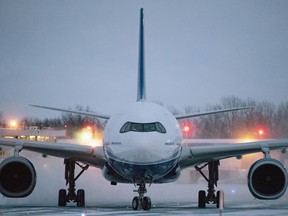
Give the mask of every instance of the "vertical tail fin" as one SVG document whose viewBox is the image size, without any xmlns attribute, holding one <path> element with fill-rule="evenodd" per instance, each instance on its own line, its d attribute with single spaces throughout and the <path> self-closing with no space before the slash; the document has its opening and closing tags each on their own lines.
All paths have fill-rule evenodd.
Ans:
<svg viewBox="0 0 288 216">
<path fill-rule="evenodd" d="M 140 23 L 139 42 L 139 49 L 138 76 L 138 82 L 137 97 L 137 101 L 141 101 L 146 100 L 146 96 L 145 77 L 145 72 L 144 45 L 144 11 L 142 7 L 140 10 Z"/>
</svg>

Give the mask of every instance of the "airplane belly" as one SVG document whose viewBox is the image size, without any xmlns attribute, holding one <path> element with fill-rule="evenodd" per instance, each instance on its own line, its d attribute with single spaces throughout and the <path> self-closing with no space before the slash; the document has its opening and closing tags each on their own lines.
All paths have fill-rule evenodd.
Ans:
<svg viewBox="0 0 288 216">
<path fill-rule="evenodd" d="M 175 167 L 178 161 L 177 159 L 173 159 L 168 161 L 158 163 L 142 164 L 137 164 L 120 161 L 110 158 L 109 161 L 110 164 L 116 172 L 125 178 L 130 180 L 133 181 L 137 179 L 144 179 L 152 182 L 160 179 L 164 176 L 172 169 Z"/>
</svg>

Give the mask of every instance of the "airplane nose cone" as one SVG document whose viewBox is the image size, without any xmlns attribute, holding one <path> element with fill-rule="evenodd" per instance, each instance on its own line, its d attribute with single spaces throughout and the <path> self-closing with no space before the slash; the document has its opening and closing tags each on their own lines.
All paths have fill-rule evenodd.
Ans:
<svg viewBox="0 0 288 216">
<path fill-rule="evenodd" d="M 177 163 L 179 156 L 180 151 L 175 151 L 175 147 L 173 152 L 170 147 L 164 145 L 163 143 L 162 148 L 156 145 L 142 146 L 143 147 L 136 146 L 132 147 L 118 146 L 114 146 L 107 151 L 108 159 L 112 167 L 121 175 L 128 179 L 143 178 L 145 179 L 156 180 L 160 179 L 168 173 Z"/>
<path fill-rule="evenodd" d="M 129 152 L 125 152 L 119 156 L 123 158 L 122 159 L 133 163 L 140 164 L 148 164 L 158 162 L 164 159 L 162 155 L 155 149 L 151 148 L 133 148 L 135 149 L 131 149 Z"/>
<path fill-rule="evenodd" d="M 151 164 L 160 163 L 174 159 L 178 157 L 180 153 L 180 145 L 173 145 L 165 139 L 161 138 L 162 139 L 155 139 L 155 135 L 152 140 L 148 139 L 146 135 L 145 139 L 139 139 L 139 134 L 136 141 L 133 136 L 125 142 L 121 141 L 121 145 L 109 146 L 108 154 L 113 158 L 117 159 L 119 161 L 127 163 L 139 164 L 143 165 L 144 164 Z"/>
</svg>

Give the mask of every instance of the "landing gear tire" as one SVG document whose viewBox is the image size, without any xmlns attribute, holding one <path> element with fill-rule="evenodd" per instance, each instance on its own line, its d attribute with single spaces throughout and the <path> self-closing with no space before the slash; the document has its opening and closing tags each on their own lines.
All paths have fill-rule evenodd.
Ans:
<svg viewBox="0 0 288 216">
<path fill-rule="evenodd" d="M 142 210 L 147 211 L 151 209 L 151 201 L 150 197 L 146 196 L 141 199 L 141 198 L 136 196 L 136 197 L 133 198 L 132 202 L 132 206 L 133 210 L 139 210 L 144 209 Z"/>
<path fill-rule="evenodd" d="M 150 197 L 146 196 L 143 198 L 142 205 L 142 209 L 147 211 L 151 209 L 151 201 Z"/>
<path fill-rule="evenodd" d="M 60 189 L 59 191 L 58 202 L 58 206 L 66 206 L 66 190 L 64 189 Z"/>
<path fill-rule="evenodd" d="M 64 188 L 59 190 L 58 202 L 58 206 L 66 206 L 67 203 L 71 202 L 76 203 L 78 207 L 82 207 L 85 206 L 85 192 L 83 189 L 79 189 L 76 194 L 76 190 L 75 185 L 77 179 L 81 176 L 84 171 L 88 169 L 89 165 L 82 165 L 74 160 L 72 159 L 64 159 L 65 171 L 65 175 L 66 185 L 68 185 L 68 187 L 67 192 Z M 76 177 L 75 176 L 75 165 L 77 165 L 82 169 Z"/>
<path fill-rule="evenodd" d="M 132 206 L 133 210 L 140 210 L 141 208 L 141 202 L 139 197 L 134 197 L 132 201 Z"/>
<path fill-rule="evenodd" d="M 145 179 L 141 179 L 137 181 L 138 182 L 134 184 L 139 186 L 138 190 L 134 190 L 135 193 L 136 191 L 139 195 L 140 196 L 135 196 L 132 201 L 132 206 L 133 210 L 139 210 L 144 209 L 142 210 L 147 211 L 151 209 L 151 205 L 152 206 L 150 197 L 146 196 L 143 195 L 147 192 Z M 150 180 L 149 182 L 151 183 Z M 134 182 L 136 182 L 135 180 Z"/>
<path fill-rule="evenodd" d="M 216 200 L 217 200 L 216 203 L 217 201 L 216 206 L 218 208 L 223 208 L 224 206 L 224 192 L 220 190 L 221 191 L 217 191 Z"/>
<path fill-rule="evenodd" d="M 215 193 L 215 187 L 217 187 L 217 183 L 219 178 L 219 171 L 218 166 L 220 166 L 220 165 L 219 161 L 211 161 L 202 166 L 195 166 L 195 168 L 204 178 L 207 181 L 208 185 L 207 196 L 205 191 L 201 190 L 198 195 L 198 207 L 201 208 L 205 208 L 207 203 L 208 204 L 216 204 L 217 209 L 218 208 L 223 208 L 224 204 L 224 192 L 222 191 L 217 191 L 217 193 Z M 208 178 L 201 169 L 206 168 L 204 167 L 208 166 Z"/>
<path fill-rule="evenodd" d="M 82 207 L 85 206 L 85 191 L 83 189 L 79 189 L 77 192 L 77 205 L 78 207 Z"/>
<path fill-rule="evenodd" d="M 206 206 L 206 192 L 204 190 L 200 190 L 202 191 L 199 191 L 198 196 L 198 207 L 201 208 L 205 208 Z"/>
</svg>

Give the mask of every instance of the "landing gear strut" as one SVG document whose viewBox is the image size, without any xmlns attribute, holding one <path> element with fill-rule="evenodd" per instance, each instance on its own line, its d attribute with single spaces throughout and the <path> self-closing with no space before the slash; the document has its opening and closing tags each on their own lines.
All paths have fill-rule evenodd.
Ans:
<svg viewBox="0 0 288 216">
<path fill-rule="evenodd" d="M 150 197 L 144 195 L 147 191 L 145 182 L 143 181 L 142 181 L 136 185 L 139 186 L 138 190 L 134 190 L 134 192 L 138 192 L 139 196 L 135 196 L 132 201 L 132 206 L 133 210 L 142 210 L 140 209 L 146 210 L 150 210 L 151 208 L 151 201 Z"/>
<path fill-rule="evenodd" d="M 85 191 L 82 189 L 77 190 L 77 194 L 75 193 L 76 189 L 75 188 L 75 184 L 76 180 L 80 177 L 83 172 L 88 169 L 89 165 L 84 166 L 75 161 L 71 159 L 64 159 L 65 169 L 65 173 L 66 187 L 68 184 L 68 190 L 62 189 L 59 190 L 58 202 L 58 206 L 66 206 L 67 203 L 71 201 L 75 203 L 76 202 L 78 207 L 83 207 L 85 204 Z M 82 169 L 79 174 L 75 177 L 75 164 L 79 166 Z"/>
<path fill-rule="evenodd" d="M 208 185 L 207 196 L 205 190 L 200 190 L 198 194 L 198 207 L 201 208 L 205 208 L 207 204 L 211 203 L 216 204 L 217 209 L 218 208 L 220 207 L 220 203 L 223 203 L 224 199 L 224 195 L 223 191 L 217 191 L 216 195 L 215 193 L 215 185 L 217 188 L 217 184 L 219 177 L 219 173 L 218 166 L 220 165 L 219 161 L 211 161 L 213 162 L 209 162 L 203 166 L 199 167 L 200 166 L 195 166 L 195 169 L 200 172 L 200 173 L 208 183 Z M 208 177 L 203 173 L 202 169 L 207 166 L 208 164 Z"/>
</svg>

